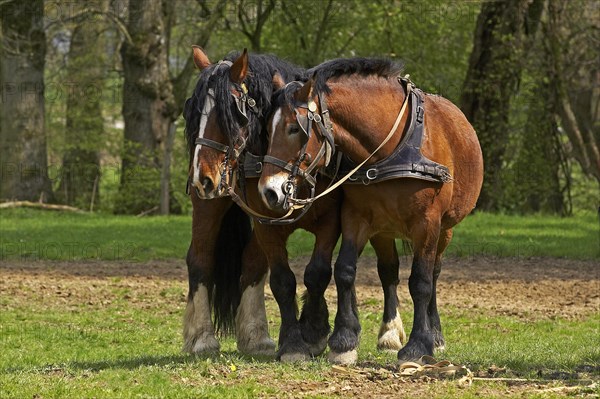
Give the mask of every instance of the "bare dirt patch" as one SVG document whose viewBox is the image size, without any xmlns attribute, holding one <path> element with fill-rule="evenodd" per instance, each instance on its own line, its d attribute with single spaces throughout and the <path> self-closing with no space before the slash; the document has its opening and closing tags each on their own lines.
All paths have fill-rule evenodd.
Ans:
<svg viewBox="0 0 600 399">
<path fill-rule="evenodd" d="M 600 312 L 600 265 L 595 261 L 584 261 L 548 258 L 503 258 L 478 257 L 474 258 L 446 258 L 438 284 L 438 303 L 441 308 L 448 307 L 459 309 L 476 309 L 490 315 L 510 315 L 528 319 L 561 318 L 576 319 Z M 357 278 L 357 294 L 360 306 L 368 306 L 369 299 L 382 297 L 379 279 L 376 268 L 376 258 L 361 258 L 358 265 Z M 410 272 L 410 257 L 402 258 L 400 273 L 399 296 L 402 304 L 412 306 L 407 283 Z M 299 282 L 307 259 L 298 259 L 292 263 Z M 335 290 L 328 290 L 329 295 L 335 297 Z"/>
<path fill-rule="evenodd" d="M 600 312 L 600 267 L 597 262 L 547 258 L 501 258 L 477 257 L 473 258 L 449 258 L 445 262 L 438 285 L 438 300 L 440 308 L 471 309 L 490 315 L 509 315 L 527 319 L 559 318 L 576 319 Z M 109 303 L 116 295 L 128 300 L 131 306 L 147 307 L 155 303 L 157 292 L 163 297 L 179 302 L 185 300 L 183 293 L 186 288 L 187 271 L 184 260 L 171 260 L 142 263 L 90 262 L 77 263 L 67 262 L 0 262 L 0 291 L 10 299 L 9 303 L 34 301 L 47 306 L 78 305 L 82 303 L 99 306 Z M 382 299 L 375 258 L 364 257 L 359 260 L 357 276 L 357 292 L 360 309 L 372 307 L 377 311 L 381 310 L 371 299 Z M 399 294 L 402 305 L 412 306 L 406 282 L 410 272 L 410 258 L 402 258 L 400 274 Z M 308 263 L 308 258 L 297 258 L 290 263 L 301 285 L 304 266 Z M 335 289 L 331 286 L 327 293 L 328 300 L 335 304 Z M 1 306 L 10 306 L 6 302 Z"/>
</svg>

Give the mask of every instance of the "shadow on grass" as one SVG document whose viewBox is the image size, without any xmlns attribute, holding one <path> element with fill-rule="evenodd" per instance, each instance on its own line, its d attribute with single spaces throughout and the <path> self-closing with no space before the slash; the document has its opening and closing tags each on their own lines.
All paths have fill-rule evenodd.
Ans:
<svg viewBox="0 0 600 399">
<path fill-rule="evenodd" d="M 49 364 L 32 368 L 22 367 L 7 368 L 2 372 L 9 373 L 22 372 L 28 370 L 43 374 L 48 374 L 60 372 L 77 371 L 88 371 L 95 372 L 112 369 L 133 370 L 143 367 L 152 366 L 164 367 L 180 365 L 198 364 L 203 363 L 206 365 L 217 364 L 221 364 L 225 365 L 231 362 L 252 362 L 269 363 L 274 362 L 274 358 L 269 356 L 261 355 L 254 356 L 241 354 L 235 351 L 229 352 L 222 351 L 217 353 L 198 355 L 181 354 L 173 355 L 165 355 L 139 356 L 127 358 L 111 360 L 85 361 L 76 361 L 63 363 Z"/>
</svg>

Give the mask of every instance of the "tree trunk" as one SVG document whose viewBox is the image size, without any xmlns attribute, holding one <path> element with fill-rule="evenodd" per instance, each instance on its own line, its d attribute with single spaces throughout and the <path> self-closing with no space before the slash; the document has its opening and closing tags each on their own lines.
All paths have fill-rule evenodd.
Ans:
<svg viewBox="0 0 600 399">
<path fill-rule="evenodd" d="M 474 39 L 474 46 L 470 57 L 468 70 L 464 84 L 461 99 L 461 108 L 476 130 L 481 144 L 484 158 L 484 181 L 477 208 L 484 210 L 498 210 L 498 199 L 502 197 L 502 187 L 500 175 L 509 134 L 509 122 L 510 100 L 518 88 L 522 66 L 522 60 L 526 51 L 524 44 L 526 30 L 531 28 L 528 24 L 528 11 L 539 12 L 539 0 L 532 2 L 528 0 L 498 1 L 484 2 L 477 23 Z M 536 16 L 532 16 L 535 23 Z"/>
<path fill-rule="evenodd" d="M 172 123 L 169 128 L 168 134 L 166 139 L 161 173 L 160 192 L 160 215 L 168 215 L 170 211 L 170 171 L 173 147 L 176 129 L 177 127 L 176 123 Z"/>
<path fill-rule="evenodd" d="M 100 158 L 99 153 L 103 140 L 103 122 L 101 102 L 101 94 L 103 90 L 105 63 L 105 52 L 103 36 L 104 24 L 101 19 L 91 17 L 81 22 L 74 29 L 72 34 L 67 67 L 69 78 L 71 82 L 67 101 L 66 132 L 65 136 L 66 148 L 63 156 L 62 179 L 57 195 L 65 203 L 86 209 L 92 202 L 92 195 L 96 196 L 93 202 L 98 203 L 98 189 L 94 190 L 95 183 L 100 173 Z M 107 10 L 108 1 L 104 0 L 100 5 L 101 10 Z"/>
<path fill-rule="evenodd" d="M 1 30 L 0 65 L 0 81 L 3 85 L 0 112 L 0 159 L 1 164 L 0 189 L 0 199 L 32 200 L 53 201 L 51 182 L 48 176 L 47 152 L 44 122 L 44 70 L 46 47 L 46 40 L 43 23 L 43 0 L 3 2 L 0 6 Z"/>
<path fill-rule="evenodd" d="M 127 28 L 132 40 L 131 45 L 125 42 L 121 50 L 124 74 L 123 106 L 122 111 L 125 124 L 121 182 L 118 199 L 115 208 L 115 213 L 131 213 L 138 214 L 159 204 L 159 194 L 161 162 L 160 158 L 162 147 L 175 112 L 175 106 L 168 66 L 168 33 L 165 27 L 165 11 L 163 1 L 129 0 L 129 15 Z"/>
<path fill-rule="evenodd" d="M 562 127 L 568 136 L 572 148 L 571 151 L 573 156 L 581 166 L 584 173 L 600 182 L 600 124 L 598 120 L 600 109 L 600 68 L 594 43 L 597 22 L 593 19 L 594 11 L 593 4 L 582 4 L 584 9 L 565 0 L 548 2 L 548 15 L 547 22 L 544 26 L 550 67 L 553 73 L 551 77 L 555 96 L 559 104 L 558 111 Z"/>
</svg>

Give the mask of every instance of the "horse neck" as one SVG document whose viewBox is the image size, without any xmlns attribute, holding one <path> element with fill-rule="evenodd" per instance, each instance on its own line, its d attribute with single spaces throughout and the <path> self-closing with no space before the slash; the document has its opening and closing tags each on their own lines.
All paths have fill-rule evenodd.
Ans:
<svg viewBox="0 0 600 399">
<path fill-rule="evenodd" d="M 356 80 L 347 79 L 329 83 L 332 92 L 327 96 L 328 107 L 334 127 L 334 137 L 336 144 L 343 153 L 355 161 L 361 161 L 368 157 L 381 143 L 388 135 L 396 120 L 405 97 L 405 92 L 396 78 L 369 77 Z M 394 135 L 383 148 L 374 155 L 369 163 L 383 159 L 391 154 L 399 143 L 404 133 L 405 127 L 408 120 L 409 109 L 407 109 Z"/>
</svg>

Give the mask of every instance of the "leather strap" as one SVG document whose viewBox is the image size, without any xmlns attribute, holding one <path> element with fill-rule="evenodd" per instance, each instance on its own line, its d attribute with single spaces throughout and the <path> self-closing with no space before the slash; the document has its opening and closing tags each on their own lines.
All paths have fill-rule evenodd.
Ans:
<svg viewBox="0 0 600 399">
<path fill-rule="evenodd" d="M 198 137 L 195 141 L 196 146 L 197 145 L 202 145 L 213 149 L 222 153 L 227 153 L 229 150 L 229 146 L 219 143 L 219 142 L 208 139 L 202 137 Z"/>
</svg>

